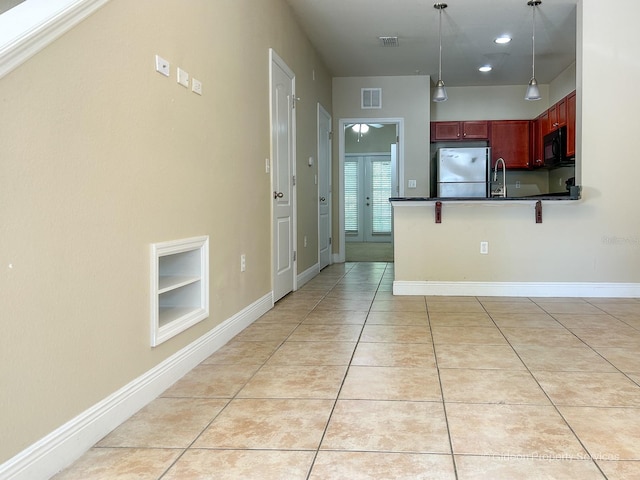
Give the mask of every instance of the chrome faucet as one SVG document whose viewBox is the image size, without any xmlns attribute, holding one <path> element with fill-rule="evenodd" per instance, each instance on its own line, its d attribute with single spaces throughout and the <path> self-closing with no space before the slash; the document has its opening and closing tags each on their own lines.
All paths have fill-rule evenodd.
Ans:
<svg viewBox="0 0 640 480">
<path fill-rule="evenodd" d="M 503 158 L 501 157 L 496 160 L 494 168 L 494 172 L 493 181 L 496 182 L 497 180 L 498 165 L 501 161 L 502 165 L 502 169 L 503 175 L 502 186 L 492 190 L 491 195 L 496 196 L 507 197 L 506 174 L 506 165 Z"/>
</svg>

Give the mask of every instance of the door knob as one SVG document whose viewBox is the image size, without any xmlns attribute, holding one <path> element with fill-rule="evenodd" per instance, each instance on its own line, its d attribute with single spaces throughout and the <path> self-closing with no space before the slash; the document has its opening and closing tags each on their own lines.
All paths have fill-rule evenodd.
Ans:
<svg viewBox="0 0 640 480">
<path fill-rule="evenodd" d="M 320 201 L 323 202 L 327 199 L 324 197 L 320 197 Z"/>
<path fill-rule="evenodd" d="M 283 198 L 284 195 L 283 192 L 274 192 L 274 199 Z"/>
</svg>

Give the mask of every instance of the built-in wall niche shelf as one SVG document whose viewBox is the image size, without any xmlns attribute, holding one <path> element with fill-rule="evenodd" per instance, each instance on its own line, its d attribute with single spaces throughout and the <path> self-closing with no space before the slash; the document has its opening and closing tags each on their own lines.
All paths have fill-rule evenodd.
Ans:
<svg viewBox="0 0 640 480">
<path fill-rule="evenodd" d="M 151 249 L 151 345 L 156 346 L 208 317 L 209 313 L 209 236 L 197 237 L 152 244 Z"/>
</svg>

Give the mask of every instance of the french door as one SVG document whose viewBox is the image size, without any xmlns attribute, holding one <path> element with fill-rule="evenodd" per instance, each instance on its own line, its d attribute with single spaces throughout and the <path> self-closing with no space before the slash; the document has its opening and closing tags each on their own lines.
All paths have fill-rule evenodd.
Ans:
<svg viewBox="0 0 640 480">
<path fill-rule="evenodd" d="M 355 242 L 392 242 L 392 212 L 389 198 L 393 196 L 392 191 L 393 172 L 394 168 L 391 155 L 345 155 L 344 170 L 345 223 L 345 240 Z"/>
</svg>

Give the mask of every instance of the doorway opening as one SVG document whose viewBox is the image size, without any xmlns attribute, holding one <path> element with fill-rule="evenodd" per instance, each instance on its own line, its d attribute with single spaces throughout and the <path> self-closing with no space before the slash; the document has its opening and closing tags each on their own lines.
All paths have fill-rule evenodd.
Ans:
<svg viewBox="0 0 640 480">
<path fill-rule="evenodd" d="M 389 198 L 400 195 L 399 179 L 402 171 L 402 119 L 361 119 L 340 119 L 340 236 L 343 261 L 393 261 L 393 229 L 392 212 Z"/>
</svg>

